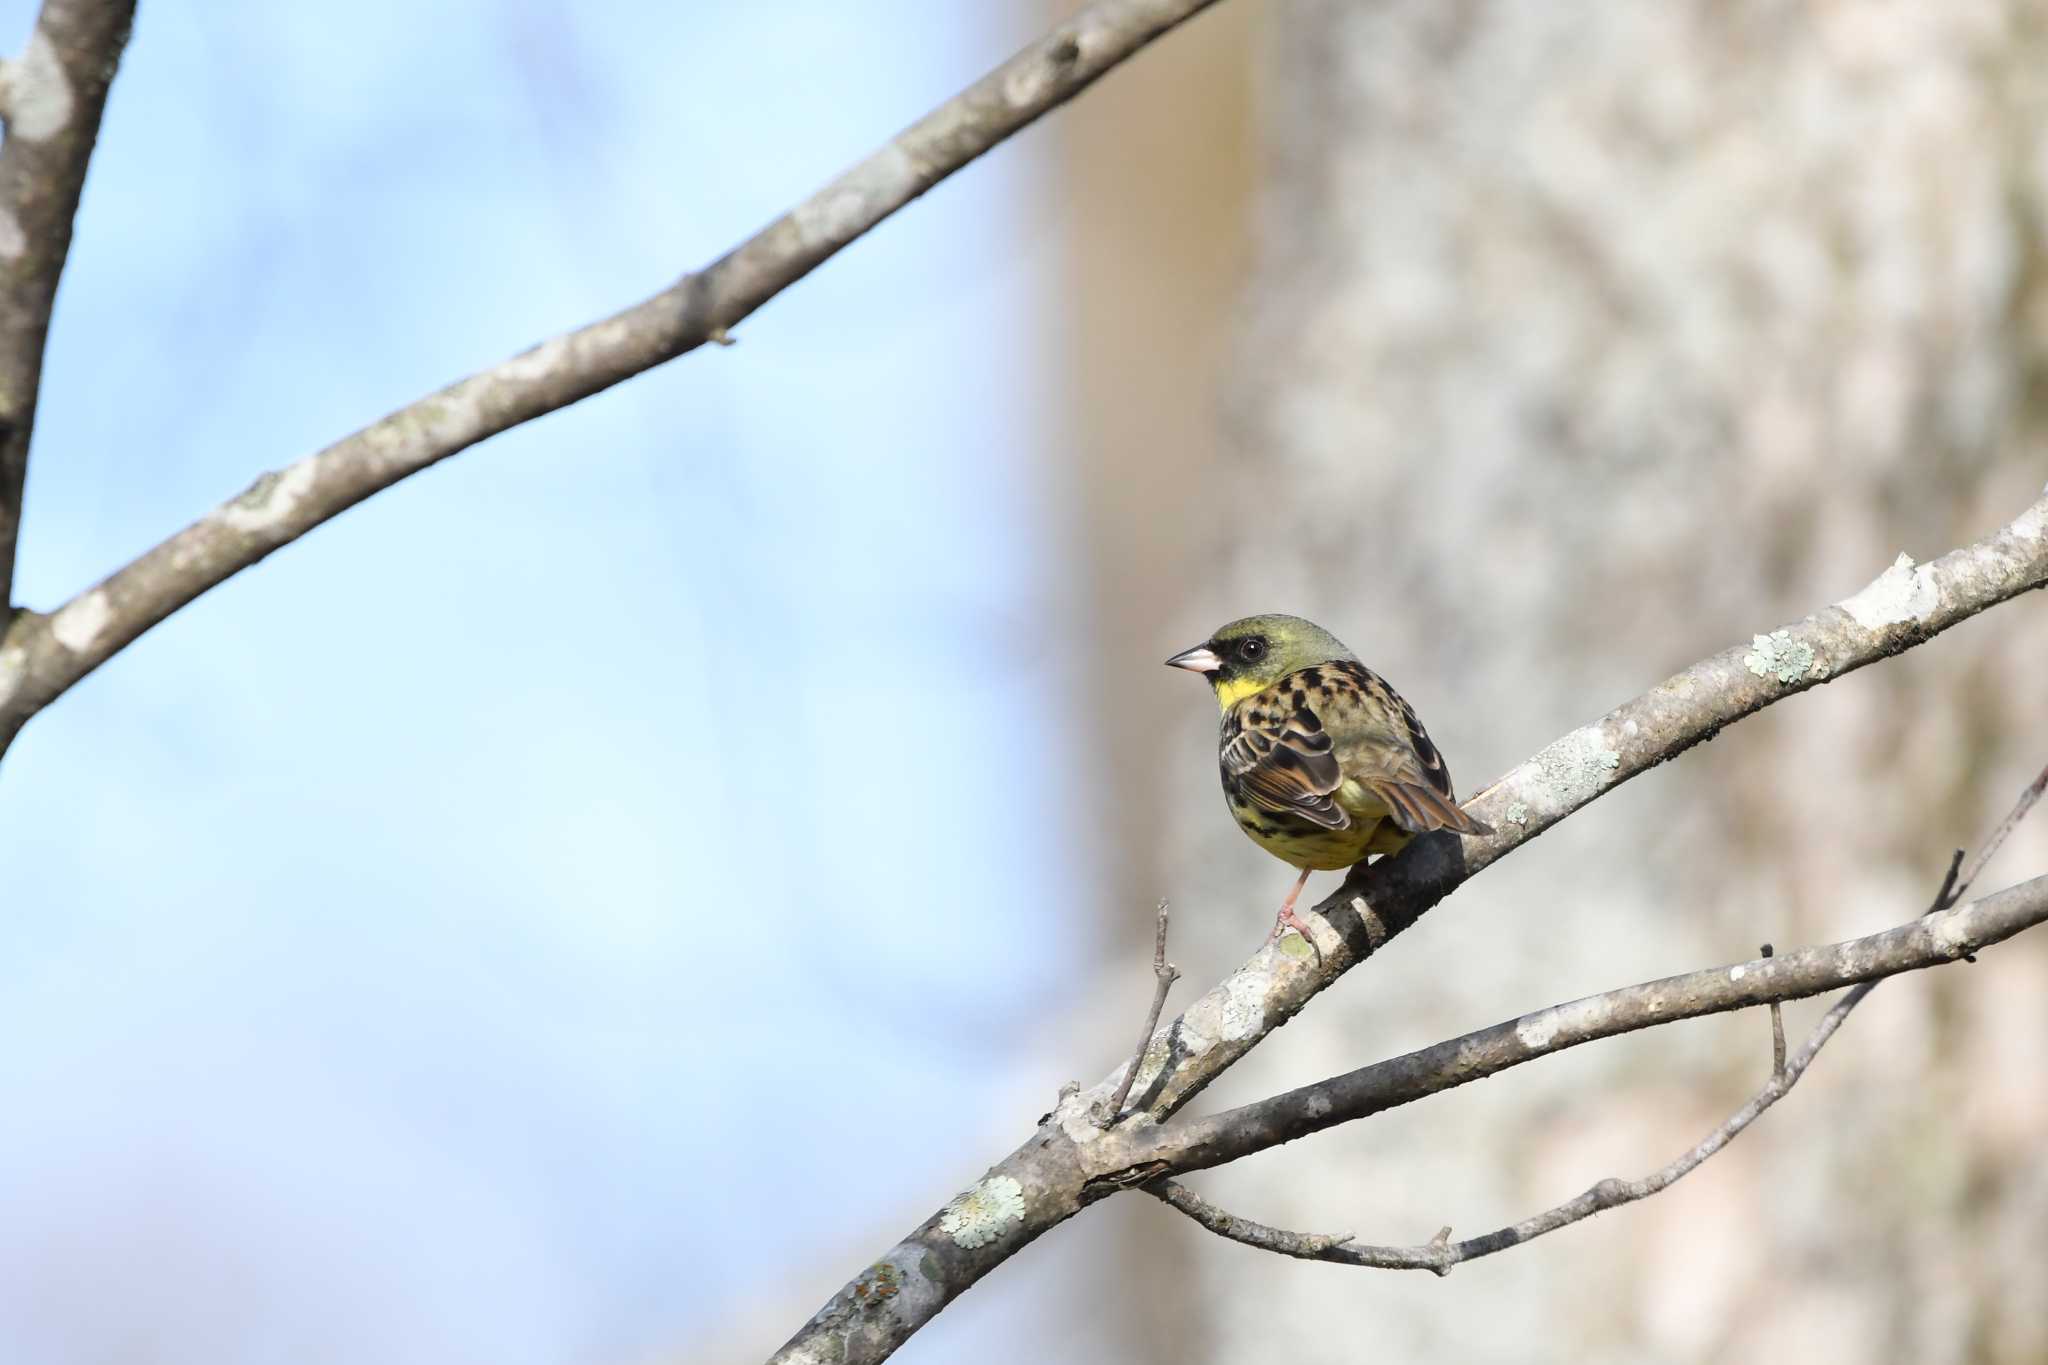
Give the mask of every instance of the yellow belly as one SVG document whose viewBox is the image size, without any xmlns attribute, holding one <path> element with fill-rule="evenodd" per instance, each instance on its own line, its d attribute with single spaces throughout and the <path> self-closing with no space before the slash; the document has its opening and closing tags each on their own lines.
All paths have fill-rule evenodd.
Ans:
<svg viewBox="0 0 2048 1365">
<path fill-rule="evenodd" d="M 1387 808 L 1354 782 L 1347 780 L 1334 796 L 1351 820 L 1344 829 L 1330 830 L 1298 817 L 1283 816 L 1227 796 L 1233 816 L 1246 835 L 1270 853 L 1297 868 L 1309 870 L 1336 870 L 1351 867 L 1371 854 L 1396 852 L 1413 838 L 1387 818 Z"/>
</svg>

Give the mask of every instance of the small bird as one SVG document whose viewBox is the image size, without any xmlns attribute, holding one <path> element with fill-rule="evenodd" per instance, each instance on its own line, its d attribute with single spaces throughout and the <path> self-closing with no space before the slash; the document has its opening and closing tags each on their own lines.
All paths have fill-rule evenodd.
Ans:
<svg viewBox="0 0 2048 1365">
<path fill-rule="evenodd" d="M 1372 854 L 1397 852 L 1416 835 L 1444 828 L 1461 834 L 1486 835 L 1494 831 L 1458 807 L 1445 762 L 1408 703 L 1329 632 L 1303 618 L 1269 613 L 1236 620 L 1217 630 L 1208 640 L 1167 660 L 1165 664 L 1205 675 L 1221 707 L 1220 766 L 1225 799 L 1239 827 L 1261 847 L 1302 871 L 1279 911 L 1270 940 L 1292 927 L 1313 947 L 1314 939 L 1293 907 L 1311 871 L 1348 868 Z"/>
</svg>

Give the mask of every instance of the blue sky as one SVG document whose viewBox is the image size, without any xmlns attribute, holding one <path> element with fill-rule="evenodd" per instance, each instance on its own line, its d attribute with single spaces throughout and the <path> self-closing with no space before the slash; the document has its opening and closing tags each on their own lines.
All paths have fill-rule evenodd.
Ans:
<svg viewBox="0 0 2048 1365">
<path fill-rule="evenodd" d="M 719 1333 L 734 1301 L 766 1295 L 899 1208 L 903 1185 L 856 1180 L 868 1153 L 832 1139 L 913 1106 L 890 1142 L 922 1205 L 977 1173 L 980 1132 L 1012 1082 L 986 1061 L 1024 1048 L 1081 944 L 1042 904 L 1078 904 L 1088 879 L 1063 835 L 1079 817 L 1051 665 L 1014 654 L 1064 609 L 1063 517 L 1037 419 L 1053 383 L 1037 341 L 1053 250 L 1023 227 L 1039 166 L 1027 137 L 910 208 L 712 349 L 489 443 L 347 514 L 174 617 L 31 724 L 0 769 L 0 1209 L 0 1356 L 10 1360 L 622 1361 Z M 446 381 L 643 296 L 723 251 L 1030 37 L 1031 12 L 941 3 L 279 5 L 143 6 L 95 161 L 52 339 L 26 510 L 18 595 L 47 609 L 248 483 Z M 32 7 L 4 0 L 0 41 L 18 47 Z"/>
</svg>

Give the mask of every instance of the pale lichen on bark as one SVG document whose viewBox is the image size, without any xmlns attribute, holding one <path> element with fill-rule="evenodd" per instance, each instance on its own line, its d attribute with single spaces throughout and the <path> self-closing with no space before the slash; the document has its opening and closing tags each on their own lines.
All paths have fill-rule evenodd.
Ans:
<svg viewBox="0 0 2048 1365">
<path fill-rule="evenodd" d="M 1009 1175 L 996 1175 L 987 1178 L 949 1203 L 940 1216 L 940 1228 L 962 1247 L 972 1249 L 987 1245 L 1021 1222 L 1025 1209 L 1022 1187 L 1019 1181 Z"/>
<path fill-rule="evenodd" d="M 216 510 L 219 521 L 237 531 L 252 534 L 278 531 L 288 526 L 292 516 L 315 482 L 319 470 L 312 457 L 290 464 L 282 471 L 266 472 L 241 494 Z"/>
<path fill-rule="evenodd" d="M 1916 566 L 1911 556 L 1902 551 L 1893 564 L 1863 589 L 1838 605 L 1866 630 L 1877 630 L 1926 618 L 1940 607 L 1941 593 L 1930 566 Z"/>
<path fill-rule="evenodd" d="M 113 613 L 106 592 L 94 590 L 73 601 L 57 613 L 49 622 L 49 632 L 58 645 L 75 654 L 82 654 L 92 649 L 112 619 Z"/>
<path fill-rule="evenodd" d="M 1824 665 L 1818 662 L 1812 646 L 1802 641 L 1792 641 L 1789 630 L 1781 629 L 1753 636 L 1751 651 L 1743 657 L 1744 666 L 1757 677 L 1775 677 L 1780 683 L 1788 684 L 1795 682 L 1808 673 L 1824 673 Z"/>
<path fill-rule="evenodd" d="M 36 142 L 45 141 L 59 133 L 72 118 L 76 103 L 70 82 L 56 48 L 40 25 L 31 35 L 20 58 L 0 62 L 0 113 L 4 113 L 7 137 Z"/>
</svg>

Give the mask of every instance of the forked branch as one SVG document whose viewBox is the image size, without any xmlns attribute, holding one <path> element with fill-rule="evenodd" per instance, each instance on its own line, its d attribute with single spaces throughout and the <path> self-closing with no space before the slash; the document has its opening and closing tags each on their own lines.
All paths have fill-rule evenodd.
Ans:
<svg viewBox="0 0 2048 1365">
<path fill-rule="evenodd" d="M 1123 1066 L 1092 1088 L 1069 1088 L 1019 1147 L 839 1290 L 777 1354 L 776 1361 L 882 1361 L 951 1301 L 1049 1229 L 1112 1192 L 1228 1161 L 1322 1125 L 1309 1110 L 1339 1098 L 1357 1107 L 1350 1118 L 1450 1086 L 1461 1073 L 1460 1047 L 1478 1042 L 1497 1049 L 1489 1073 L 1510 1065 L 1518 1031 L 1526 1036 L 1524 1060 L 1585 1040 L 1680 1017 L 1678 989 L 1703 1010 L 1766 1005 L 1949 959 L 2048 916 L 2048 878 L 1865 941 L 1808 950 L 1662 983 L 1599 1031 L 1587 1031 L 1589 1001 L 1557 1008 L 1343 1078 L 1310 1106 L 1299 1092 L 1206 1120 L 1175 1117 L 1195 1095 L 1347 970 L 1384 946 L 1475 873 L 1609 791 L 1764 707 L 1917 645 L 1979 612 L 2048 583 L 2048 496 L 2000 530 L 1924 565 L 1902 557 L 1864 589 L 1832 607 L 1708 657 L 1544 749 L 1467 804 L 1498 831 L 1485 839 L 1419 838 L 1397 857 L 1354 870 L 1340 891 L 1316 907 L 1321 955 L 1309 961 L 1269 944 L 1154 1034 L 1135 1081 L 1136 1110 L 1107 1130 L 1098 1118 L 1126 1074 Z"/>
<path fill-rule="evenodd" d="M 1448 1227 L 1427 1243 L 1404 1246 L 1362 1245 L 1347 1235 L 1299 1233 L 1266 1225 L 1224 1211 L 1174 1180 L 1160 1179 L 1142 1188 L 1209 1230 L 1228 1239 L 1286 1256 L 1372 1268 L 1427 1269 L 1444 1276 L 1457 1264 L 1512 1248 L 1588 1217 L 1657 1194 L 1711 1158 L 1790 1091 L 1849 1015 L 1878 984 L 1874 979 L 1851 988 L 1827 1010 L 1798 1051 L 1788 1057 L 1779 1000 L 1769 1001 L 1774 1061 L 1770 1078 L 1745 1104 L 1688 1151 L 1655 1172 L 1637 1180 L 1603 1179 L 1573 1199 L 1513 1224 L 1473 1238 L 1452 1242 Z M 2048 788 L 2048 767 L 2043 767 L 1959 878 L 1964 853 L 1956 851 L 1927 915 L 1951 910 L 2015 827 Z M 1624 1003 L 1627 992 L 1616 992 L 1580 1004 Z M 1766 962 L 1774 955 L 1767 943 L 1761 953 Z"/>
</svg>

